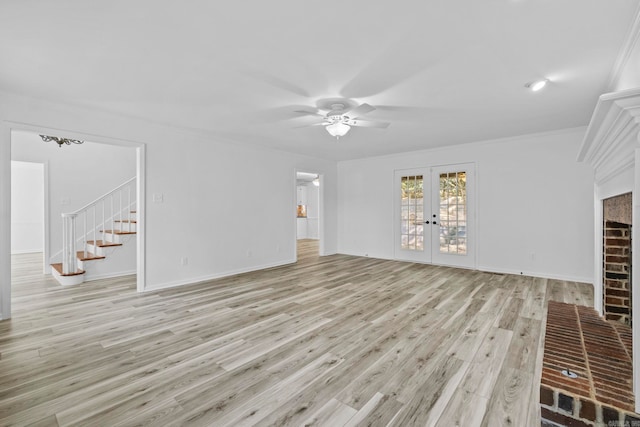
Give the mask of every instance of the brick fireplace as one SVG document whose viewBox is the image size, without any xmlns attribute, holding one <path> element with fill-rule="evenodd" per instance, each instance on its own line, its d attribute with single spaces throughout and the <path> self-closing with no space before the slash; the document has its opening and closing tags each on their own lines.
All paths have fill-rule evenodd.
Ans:
<svg viewBox="0 0 640 427">
<path fill-rule="evenodd" d="M 597 268 L 602 268 L 602 304 L 595 303 L 602 309 L 602 316 L 593 308 L 549 301 L 540 392 L 541 426 L 568 426 L 575 427 L 624 426 L 640 425 L 640 417 L 635 411 L 635 398 L 633 390 L 632 295 L 632 193 L 627 193 L 602 200 L 602 264 Z"/>
<path fill-rule="evenodd" d="M 634 392 L 640 396 L 640 321 L 633 322 L 633 307 L 640 307 L 640 292 L 631 292 L 635 279 L 633 275 L 633 265 L 640 265 L 640 208 L 640 199 L 637 192 L 640 188 L 640 105 L 640 87 L 604 94 L 599 97 L 578 153 L 578 161 L 592 166 L 594 174 L 594 229 L 595 233 L 594 284 L 594 307 L 609 319 L 608 323 L 618 330 L 629 329 L 632 335 L 630 355 L 637 354 L 631 361 L 633 370 L 632 380 Z M 634 411 L 640 413 L 640 397 L 634 401 Z M 626 245 L 628 239 L 631 248 L 627 252 L 622 249 L 622 244 Z M 604 231 L 609 221 L 609 237 Z M 610 248 L 604 246 L 611 242 Z M 640 415 L 637 421 L 640 426 Z"/>
<path fill-rule="evenodd" d="M 628 193 L 603 200 L 603 282 L 603 315 L 608 320 L 617 321 L 631 326 L 632 322 L 631 267 L 631 250 L 632 194 Z"/>
</svg>

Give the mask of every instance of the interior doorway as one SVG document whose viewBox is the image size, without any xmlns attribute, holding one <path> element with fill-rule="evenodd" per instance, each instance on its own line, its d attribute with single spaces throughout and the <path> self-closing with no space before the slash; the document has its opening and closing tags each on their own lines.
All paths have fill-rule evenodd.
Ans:
<svg viewBox="0 0 640 427">
<path fill-rule="evenodd" d="M 2 204 L 12 211 L 11 188 L 11 161 L 45 163 L 44 173 L 45 199 L 44 246 L 40 272 L 51 273 L 50 263 L 59 247 L 54 247 L 54 243 L 61 240 L 60 212 L 71 212 L 76 204 L 82 204 L 95 199 L 105 192 L 99 185 L 101 176 L 114 176 L 108 172 L 114 169 L 119 170 L 125 156 L 129 174 L 136 177 L 137 189 L 135 193 L 138 220 L 143 219 L 145 214 L 145 144 L 136 142 L 45 128 L 37 126 L 4 122 L 2 127 L 5 131 L 3 156 L 0 169 L 8 184 L 3 187 Z M 18 270 L 14 269 L 12 251 L 8 243 L 2 251 L 2 280 L 0 284 L 0 319 L 7 319 L 11 317 L 12 290 Z M 145 290 L 146 277 L 145 262 L 145 230 L 144 221 L 138 221 L 134 242 L 132 270 L 122 274 L 136 273 L 136 288 L 140 292 Z M 48 286 L 55 282 L 51 275 L 39 273 L 37 279 L 33 275 L 33 257 L 28 260 L 30 271 L 26 283 L 33 284 L 36 279 Z M 40 136 L 41 134 L 83 140 L 83 144 L 73 145 L 57 144 Z M 14 214 L 8 217 L 1 230 L 3 239 L 8 242 L 15 232 L 11 219 Z M 113 159 L 106 156 L 105 151 L 111 151 Z"/>
<path fill-rule="evenodd" d="M 321 227 L 321 211 L 322 177 L 320 173 L 304 171 L 296 171 L 296 253 L 296 260 L 300 261 L 318 257 L 321 253 Z"/>
<path fill-rule="evenodd" d="M 34 253 L 45 254 L 45 201 L 46 197 L 45 188 L 45 163 L 11 161 L 11 255 Z"/>
</svg>

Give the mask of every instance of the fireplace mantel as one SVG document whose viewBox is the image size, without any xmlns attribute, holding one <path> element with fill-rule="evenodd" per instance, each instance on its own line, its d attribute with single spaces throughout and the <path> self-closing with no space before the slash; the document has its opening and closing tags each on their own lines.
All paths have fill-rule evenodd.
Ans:
<svg viewBox="0 0 640 427">
<path fill-rule="evenodd" d="M 603 276 L 602 268 L 603 262 L 603 199 L 616 195 L 632 192 L 631 269 L 640 270 L 640 87 L 601 95 L 593 114 L 578 155 L 578 161 L 585 162 L 592 166 L 595 172 L 594 237 L 594 306 L 602 315 L 603 294 L 602 290 Z M 640 318 L 632 322 L 633 346 L 633 387 L 636 398 L 635 411 L 640 413 Z M 639 275 L 631 273 L 632 311 L 640 313 L 640 290 L 636 285 Z"/>
<path fill-rule="evenodd" d="M 596 183 L 601 184 L 624 171 L 633 169 L 635 160 L 635 150 L 640 148 L 640 88 L 625 90 L 601 95 L 595 109 L 578 155 L 578 161 L 590 163 L 594 168 Z"/>
</svg>

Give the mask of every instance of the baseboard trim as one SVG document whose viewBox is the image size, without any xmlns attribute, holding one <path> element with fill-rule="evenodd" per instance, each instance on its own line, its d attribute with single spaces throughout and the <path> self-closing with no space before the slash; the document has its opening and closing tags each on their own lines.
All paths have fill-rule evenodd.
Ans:
<svg viewBox="0 0 640 427">
<path fill-rule="evenodd" d="M 569 281 L 574 282 L 585 283 L 593 285 L 593 277 L 584 277 L 564 275 L 553 275 L 545 273 L 529 271 L 523 271 L 484 266 L 468 267 L 459 267 L 455 266 L 426 263 L 422 263 L 414 261 L 410 261 L 386 257 L 375 254 L 373 256 L 370 254 L 366 256 L 362 254 L 343 252 L 337 252 L 340 254 L 350 256 L 362 257 L 403 262 L 413 262 L 419 264 L 468 269 L 474 269 L 480 271 L 491 273 L 518 275 L 528 276 L 549 279 Z"/>
<path fill-rule="evenodd" d="M 43 249 L 28 249 L 24 250 L 16 250 L 18 251 L 13 250 L 11 251 L 11 255 L 27 254 L 36 253 L 43 253 Z"/>
<path fill-rule="evenodd" d="M 247 273 L 293 264 L 296 262 L 293 258 L 289 260 L 274 263 L 261 265 L 243 269 L 231 270 L 224 272 L 192 278 L 157 284 L 145 287 L 144 292 L 150 292 L 183 286 L 194 285 L 213 280 L 237 275 Z"/>
<path fill-rule="evenodd" d="M 546 279 L 559 280 L 582 283 L 593 285 L 593 278 L 573 276 L 557 275 L 552 275 L 544 273 L 528 271 L 522 271 L 507 269 L 496 268 L 494 267 L 478 266 L 477 270 L 489 273 L 493 273 L 504 274 L 528 276 L 533 277 Z"/>
<path fill-rule="evenodd" d="M 134 275 L 136 275 L 136 270 L 131 270 L 127 271 L 113 273 L 109 273 L 97 275 L 89 275 L 89 276 L 85 278 L 85 282 L 89 282 L 97 280 L 114 278 L 119 277 Z M 84 273 L 86 274 L 84 275 L 88 274 L 90 273 Z"/>
</svg>

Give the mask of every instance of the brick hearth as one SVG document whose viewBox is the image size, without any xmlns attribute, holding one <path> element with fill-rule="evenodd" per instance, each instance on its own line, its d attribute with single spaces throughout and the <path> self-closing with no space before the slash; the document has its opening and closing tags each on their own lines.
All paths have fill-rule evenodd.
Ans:
<svg viewBox="0 0 640 427">
<path fill-rule="evenodd" d="M 549 301 L 540 396 L 542 425 L 585 426 L 612 425 L 640 425 L 640 415 L 634 413 L 634 397 L 632 387 L 631 329 L 622 323 L 606 321 L 592 308 Z M 561 371 L 567 369 L 579 376 L 574 379 L 564 376 Z"/>
</svg>

